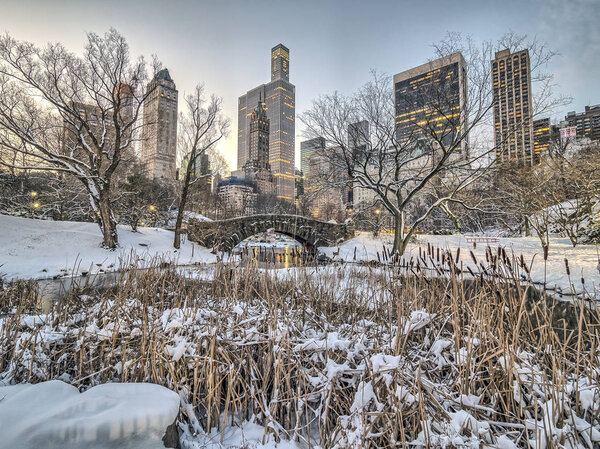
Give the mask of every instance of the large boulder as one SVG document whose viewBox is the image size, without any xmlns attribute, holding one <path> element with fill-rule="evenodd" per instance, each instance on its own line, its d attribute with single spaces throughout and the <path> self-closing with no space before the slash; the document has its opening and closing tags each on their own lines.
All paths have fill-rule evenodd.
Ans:
<svg viewBox="0 0 600 449">
<path fill-rule="evenodd" d="M 176 393 L 156 384 L 142 383 L 111 383 L 95 386 L 80 394 L 76 387 L 60 381 L 49 381 L 37 384 L 23 384 L 0 387 L 0 446 L 15 449 L 43 448 L 48 449 L 71 449 L 84 447 L 89 449 L 112 448 L 132 449 L 137 448 L 164 448 L 167 441 L 171 447 L 178 442 L 173 437 L 174 424 L 179 410 L 179 398 Z"/>
</svg>

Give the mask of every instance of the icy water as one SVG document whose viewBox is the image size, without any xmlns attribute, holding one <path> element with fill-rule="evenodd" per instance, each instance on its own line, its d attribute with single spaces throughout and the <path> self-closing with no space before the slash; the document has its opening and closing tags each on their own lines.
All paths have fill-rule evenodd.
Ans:
<svg viewBox="0 0 600 449">
<path fill-rule="evenodd" d="M 275 269 L 287 268 L 301 266 L 305 265 L 309 260 L 309 256 L 299 242 L 288 236 L 272 232 L 265 232 L 252 237 L 242 242 L 234 248 L 233 254 L 239 256 L 244 264 L 254 264 L 260 268 Z"/>
<path fill-rule="evenodd" d="M 276 269 L 295 267 L 306 265 L 309 259 L 300 246 L 270 246 L 249 247 L 239 252 L 242 262 L 246 264 L 256 264 L 259 268 Z"/>
</svg>

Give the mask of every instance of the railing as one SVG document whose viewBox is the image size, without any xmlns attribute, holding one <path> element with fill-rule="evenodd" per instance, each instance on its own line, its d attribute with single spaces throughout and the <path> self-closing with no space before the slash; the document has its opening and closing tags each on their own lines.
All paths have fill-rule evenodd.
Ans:
<svg viewBox="0 0 600 449">
<path fill-rule="evenodd" d="M 466 239 L 467 243 L 471 243 L 473 244 L 473 248 L 475 249 L 477 245 L 477 243 L 487 243 L 485 244 L 493 243 L 497 243 L 499 242 L 499 238 L 493 237 L 467 237 Z"/>
</svg>

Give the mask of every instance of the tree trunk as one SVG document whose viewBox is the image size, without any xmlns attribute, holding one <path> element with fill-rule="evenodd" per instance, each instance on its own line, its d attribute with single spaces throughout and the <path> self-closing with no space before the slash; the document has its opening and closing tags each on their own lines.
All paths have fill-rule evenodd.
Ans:
<svg viewBox="0 0 600 449">
<path fill-rule="evenodd" d="M 405 238 L 404 231 L 404 218 L 402 213 L 394 215 L 394 241 L 393 245 L 392 254 L 397 255 L 398 257 L 403 255 L 405 251 L 408 242 L 408 238 Z"/>
<path fill-rule="evenodd" d="M 528 217 L 525 217 L 524 222 L 525 220 L 525 235 L 526 237 L 530 237 L 531 236 L 530 223 Z"/>
<path fill-rule="evenodd" d="M 190 179 L 190 162 L 188 165 L 182 189 L 182 193 L 175 225 L 174 248 L 179 249 L 181 245 L 181 235 L 184 212 L 188 194 Z M 190 161 L 194 160 L 190 156 Z"/>
<path fill-rule="evenodd" d="M 113 214 L 110 202 L 110 196 L 108 190 L 104 190 L 99 193 L 97 204 L 99 216 L 98 217 L 98 222 L 103 235 L 103 242 L 102 246 L 109 249 L 115 249 L 118 245 L 118 241 L 116 221 Z"/>
<path fill-rule="evenodd" d="M 536 231 L 538 234 L 544 254 L 548 254 L 549 248 L 549 237 L 547 231 L 536 229 Z"/>
</svg>

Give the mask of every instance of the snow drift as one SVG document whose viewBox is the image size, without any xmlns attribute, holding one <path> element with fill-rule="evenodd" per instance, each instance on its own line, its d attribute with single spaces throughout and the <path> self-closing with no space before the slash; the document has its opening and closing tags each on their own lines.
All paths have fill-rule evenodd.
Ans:
<svg viewBox="0 0 600 449">
<path fill-rule="evenodd" d="M 162 439 L 168 427 L 175 422 L 179 409 L 179 396 L 174 392 L 155 384 L 131 383 L 125 384 L 111 383 L 95 386 L 80 394 L 76 387 L 60 381 L 55 380 L 34 384 L 22 384 L 0 387 L 0 446 L 15 449 L 56 449 L 83 448 L 92 449 L 121 448 L 165 448 Z"/>
</svg>

